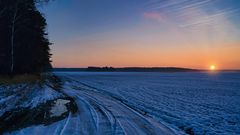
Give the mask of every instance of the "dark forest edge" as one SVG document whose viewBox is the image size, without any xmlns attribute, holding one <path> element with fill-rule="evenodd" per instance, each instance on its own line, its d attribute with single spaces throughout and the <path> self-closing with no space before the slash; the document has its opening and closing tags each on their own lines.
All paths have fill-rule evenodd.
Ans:
<svg viewBox="0 0 240 135">
<path fill-rule="evenodd" d="M 17 78 L 20 76 L 24 78 L 24 73 L 25 74 L 30 74 L 27 76 L 25 76 L 26 79 L 31 78 L 36 78 L 36 74 L 40 75 L 43 72 L 49 71 L 52 67 L 50 58 L 51 58 L 50 48 L 49 47 L 51 44 L 48 38 L 48 33 L 46 32 L 47 24 L 46 20 L 42 14 L 37 8 L 38 5 L 49 1 L 47 0 L 0 0 L 0 53 L 0 76 L 10 76 L 12 79 Z"/>
</svg>

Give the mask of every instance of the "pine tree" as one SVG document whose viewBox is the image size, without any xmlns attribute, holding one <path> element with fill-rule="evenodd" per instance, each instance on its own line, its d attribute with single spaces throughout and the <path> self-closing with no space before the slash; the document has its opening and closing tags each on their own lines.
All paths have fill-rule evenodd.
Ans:
<svg viewBox="0 0 240 135">
<path fill-rule="evenodd" d="M 1 30 L 0 39 L 0 65 L 1 63 L 0 70 L 0 74 L 8 74 L 12 75 L 19 74 L 23 74 L 27 73 L 34 74 L 43 72 L 51 68 L 50 60 L 51 54 L 49 53 L 50 49 L 49 47 L 50 43 L 47 37 L 47 33 L 45 32 L 46 26 L 46 21 L 42 14 L 37 10 L 36 5 L 36 1 L 32 0 L 0 0 L 0 8 L 5 10 L 0 13 L 0 32 Z M 6 66 L 2 66 L 3 63 Z"/>
</svg>

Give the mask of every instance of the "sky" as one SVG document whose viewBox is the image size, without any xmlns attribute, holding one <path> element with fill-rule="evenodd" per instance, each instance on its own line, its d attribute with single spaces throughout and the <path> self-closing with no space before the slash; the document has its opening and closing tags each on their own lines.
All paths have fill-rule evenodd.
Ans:
<svg viewBox="0 0 240 135">
<path fill-rule="evenodd" d="M 54 67 L 77 67 L 100 66 L 127 67 L 182 67 L 204 69 L 208 69 L 211 65 L 215 65 L 219 69 L 240 69 L 240 0 L 56 0 L 40 7 L 39 8 L 46 18 L 48 25 L 47 30 L 50 40 L 53 44 L 51 47 L 53 56 L 52 58 Z"/>
</svg>

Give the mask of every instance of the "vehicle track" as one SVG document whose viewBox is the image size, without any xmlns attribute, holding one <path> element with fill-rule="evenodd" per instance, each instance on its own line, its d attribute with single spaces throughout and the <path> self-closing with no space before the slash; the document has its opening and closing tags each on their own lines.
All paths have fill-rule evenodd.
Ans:
<svg viewBox="0 0 240 135">
<path fill-rule="evenodd" d="M 84 122 L 90 122 L 86 125 L 94 127 L 94 134 L 103 134 L 105 135 L 110 134 L 114 134 L 145 135 L 174 134 L 172 131 L 162 124 L 157 122 L 151 118 L 143 115 L 125 104 L 121 101 L 116 99 L 116 98 L 111 96 L 107 93 L 104 94 L 103 91 L 98 91 L 93 87 L 89 86 L 77 81 L 72 78 L 68 77 L 63 79 L 67 82 L 64 86 L 63 92 L 68 95 L 74 98 L 76 103 L 77 103 L 80 111 L 79 116 L 84 115 L 80 112 L 94 112 L 94 115 L 87 115 L 90 117 L 83 117 L 85 118 Z M 98 122 L 89 121 L 89 119 L 94 119 Z M 84 109 L 83 106 L 87 106 Z M 87 107 L 91 109 L 86 109 Z M 90 132 L 86 134 L 91 134 Z M 91 125 L 94 123 L 95 125 Z M 86 102 L 83 104 L 81 103 Z"/>
</svg>

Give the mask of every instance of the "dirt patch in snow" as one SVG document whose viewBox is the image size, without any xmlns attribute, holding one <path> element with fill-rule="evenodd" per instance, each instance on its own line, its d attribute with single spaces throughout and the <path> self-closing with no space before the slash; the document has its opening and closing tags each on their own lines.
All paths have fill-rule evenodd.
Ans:
<svg viewBox="0 0 240 135">
<path fill-rule="evenodd" d="M 69 97 L 65 97 L 67 98 L 62 98 L 54 100 L 48 101 L 45 103 L 43 103 L 34 108 L 25 108 L 8 111 L 3 114 L 0 118 L 0 134 L 17 130 L 28 127 L 34 125 L 48 125 L 53 123 L 64 119 L 71 113 L 73 114 L 77 112 L 77 106 L 73 99 Z"/>
</svg>

